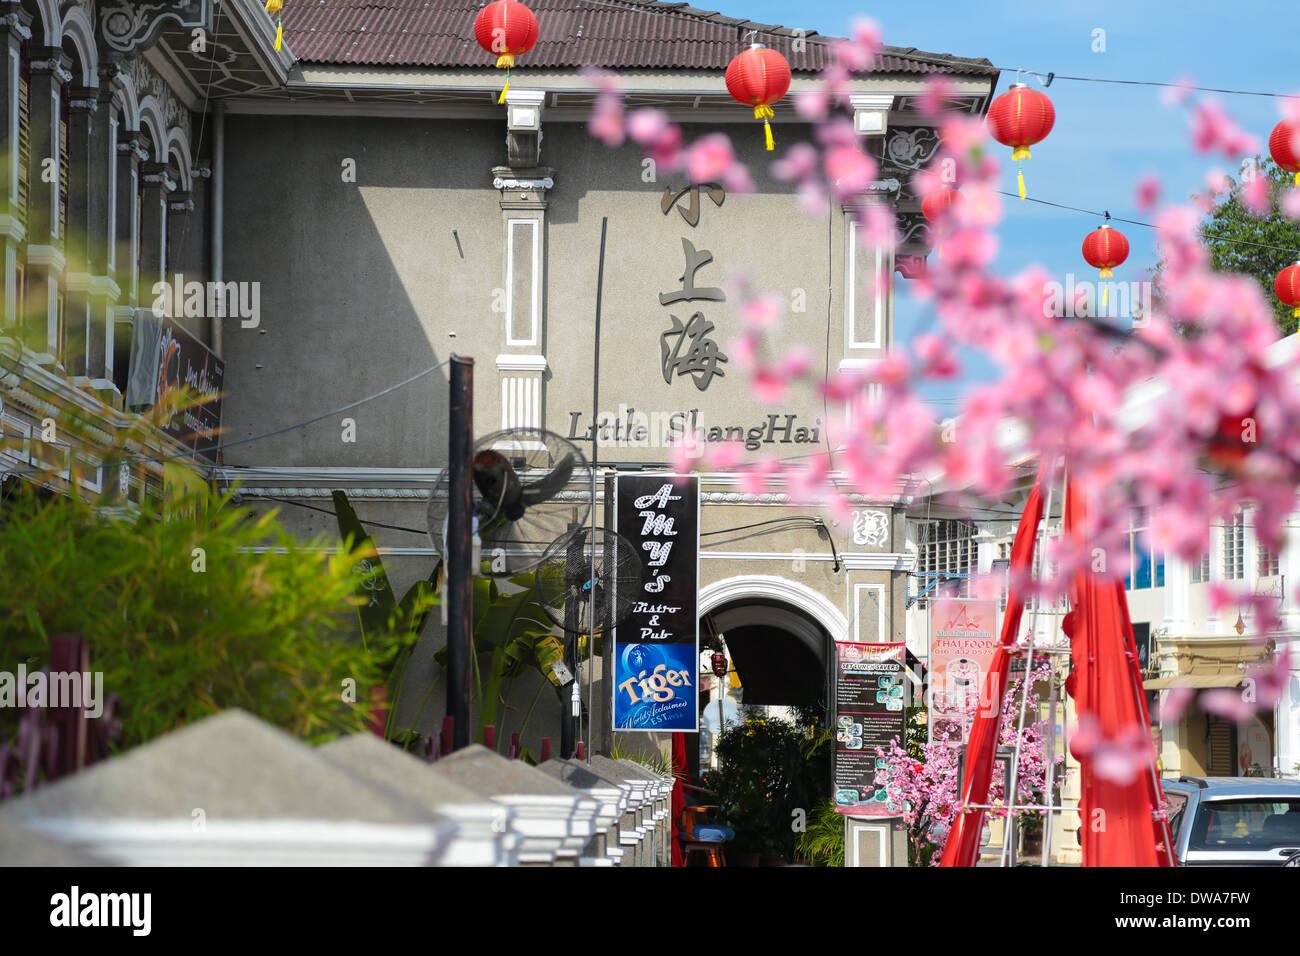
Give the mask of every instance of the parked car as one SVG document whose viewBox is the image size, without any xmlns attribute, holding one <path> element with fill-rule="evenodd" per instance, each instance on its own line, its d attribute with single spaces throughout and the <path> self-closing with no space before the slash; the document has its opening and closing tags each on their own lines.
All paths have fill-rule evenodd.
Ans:
<svg viewBox="0 0 1300 956">
<path fill-rule="evenodd" d="M 1300 781 L 1274 778 L 1182 776 L 1178 781 L 1166 780 L 1161 781 L 1169 806 L 1169 819 L 1177 865 L 1182 866 L 1267 866 L 1300 865 Z"/>
</svg>

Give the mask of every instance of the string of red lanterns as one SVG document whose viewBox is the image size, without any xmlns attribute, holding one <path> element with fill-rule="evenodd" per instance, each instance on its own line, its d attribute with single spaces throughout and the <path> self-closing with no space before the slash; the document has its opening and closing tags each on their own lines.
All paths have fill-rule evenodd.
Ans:
<svg viewBox="0 0 1300 956">
<path fill-rule="evenodd" d="M 497 56 L 496 69 L 506 69 L 506 80 L 497 102 L 503 104 L 510 85 L 510 71 L 515 64 L 515 57 L 529 52 L 538 40 L 539 24 L 531 10 L 517 0 L 495 0 L 479 11 L 474 23 L 475 39 L 484 50 Z"/>
<path fill-rule="evenodd" d="M 772 106 L 787 94 L 792 80 L 792 70 L 783 55 L 756 42 L 731 60 L 724 75 L 727 88 L 734 100 L 753 108 L 754 118 L 763 120 L 767 152 L 775 149 L 770 120 L 775 116 Z M 1011 149 L 1013 162 L 1031 159 L 1030 147 L 1043 141 L 1051 133 L 1055 122 L 1055 106 L 1047 95 L 1018 82 L 991 103 L 985 120 L 992 138 Z M 508 71 L 497 103 L 504 103 L 516 57 L 531 51 L 538 39 L 539 25 L 531 9 L 516 0 L 495 0 L 479 11 L 473 27 L 477 42 L 486 51 L 497 56 L 496 68 Z M 1084 259 L 1100 271 L 1100 279 L 1113 278 L 1113 270 L 1127 260 L 1130 250 L 1126 236 L 1106 223 L 1086 237 L 1081 248 Z M 1275 126 L 1269 138 L 1270 155 L 1279 167 L 1295 176 L 1296 186 L 1300 189 L 1300 125 L 1284 119 Z M 924 218 L 932 224 L 940 222 L 963 197 L 955 187 L 945 185 L 925 197 L 921 204 Z M 1300 318 L 1300 261 L 1279 273 L 1274 284 L 1275 295 Z M 284 0 L 265 0 L 267 13 L 278 14 Z M 1022 168 L 1017 173 L 1019 198 L 1027 198 Z M 281 49 L 282 25 L 277 19 L 276 50 Z M 1108 290 L 1104 286 L 1102 305 L 1106 304 Z"/>
</svg>

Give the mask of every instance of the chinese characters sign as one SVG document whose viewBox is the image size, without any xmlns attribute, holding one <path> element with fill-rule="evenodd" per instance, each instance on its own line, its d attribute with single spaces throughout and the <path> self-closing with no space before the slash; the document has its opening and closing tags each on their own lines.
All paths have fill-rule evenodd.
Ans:
<svg viewBox="0 0 1300 956">
<path fill-rule="evenodd" d="M 837 664 L 836 742 L 834 772 L 835 803 L 837 812 L 858 816 L 883 816 L 898 813 L 888 804 L 885 786 L 877 786 L 876 777 L 885 761 L 876 754 L 877 747 L 888 753 L 891 740 L 898 738 L 901 747 L 905 736 L 904 697 L 904 643 L 872 644 L 836 642 Z"/>
<path fill-rule="evenodd" d="M 642 579 L 629 616 L 616 630 L 614 642 L 614 730 L 698 731 L 698 562 L 699 494 L 698 477 L 660 474 L 618 474 L 615 479 L 614 530 L 632 542 L 643 557 Z"/>
<path fill-rule="evenodd" d="M 671 386 L 674 376 L 690 378 L 700 391 L 706 390 L 714 377 L 724 377 L 726 373 L 718 366 L 729 361 L 712 337 L 716 326 L 700 311 L 696 311 L 684 321 L 676 314 L 670 314 L 671 327 L 660 336 L 661 368 L 665 382 Z M 683 302 L 707 301 L 722 302 L 726 298 L 722 288 L 697 284 L 697 272 L 713 261 L 712 252 L 697 248 L 690 240 L 682 238 L 685 267 L 679 279 L 681 286 L 678 290 L 658 294 L 659 304 L 665 306 Z M 700 213 L 700 192 L 703 187 L 712 201 L 720 208 L 725 198 L 725 191 L 715 184 L 693 185 L 675 193 L 666 188 L 660 207 L 666 216 L 685 194 L 690 200 L 684 208 L 677 206 L 682 218 L 693 228 L 698 224 Z"/>
<path fill-rule="evenodd" d="M 933 741 L 946 732 L 951 743 L 964 744 L 968 738 L 972 721 L 982 701 L 987 701 L 989 669 L 997 646 L 997 606 L 995 601 L 936 599 L 930 602 L 931 638 L 929 662 L 931 691 L 930 734 Z"/>
</svg>

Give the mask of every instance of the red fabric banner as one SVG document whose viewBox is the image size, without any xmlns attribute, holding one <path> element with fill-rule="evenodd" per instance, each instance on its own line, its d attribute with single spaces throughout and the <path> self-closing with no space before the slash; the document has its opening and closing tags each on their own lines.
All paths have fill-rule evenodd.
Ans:
<svg viewBox="0 0 1300 956">
<path fill-rule="evenodd" d="M 680 843 L 679 823 L 685 809 L 683 779 L 687 772 L 686 733 L 672 733 L 672 762 L 674 781 L 671 799 L 671 867 L 684 867 L 684 861 Z"/>
<path fill-rule="evenodd" d="M 1081 764 L 1080 833 L 1083 866 L 1171 866 L 1169 823 L 1159 812 L 1164 801 L 1156 768 L 1139 662 L 1122 580 L 1117 576 L 1087 567 L 1075 574 L 1070 589 L 1071 610 L 1062 627 L 1071 640 L 1073 672 L 1067 684 L 1081 723 L 1091 723 L 1100 734 L 1099 746 L 1113 746 L 1123 740 L 1143 755 L 1142 765 L 1126 783 L 1122 774 L 1098 775 L 1095 771 L 1095 751 L 1077 755 Z M 1087 504 L 1085 491 L 1071 485 L 1066 492 L 1065 533 L 1083 544 Z"/>
<path fill-rule="evenodd" d="M 1042 489 L 1045 471 L 1041 470 L 1029 495 L 1014 538 L 1010 561 L 1010 586 L 998 647 L 992 661 L 988 677 L 988 700 L 982 700 L 973 724 L 966 754 L 966 772 L 960 800 L 963 806 L 987 804 L 998 741 L 1002 701 L 1006 686 L 1009 658 L 1007 648 L 1015 643 L 1024 609 L 1024 582 L 1031 572 L 1038 526 L 1042 511 Z M 959 813 L 954 819 L 941 861 L 941 866 L 976 866 L 985 811 L 971 808 Z"/>
</svg>

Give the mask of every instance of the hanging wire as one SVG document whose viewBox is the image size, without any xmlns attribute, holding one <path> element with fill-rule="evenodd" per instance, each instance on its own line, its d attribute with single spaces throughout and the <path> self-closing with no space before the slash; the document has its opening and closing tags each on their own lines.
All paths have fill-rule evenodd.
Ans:
<svg viewBox="0 0 1300 956">
<path fill-rule="evenodd" d="M 1027 201 L 1097 217 L 1103 216 L 1108 220 L 1155 229 L 1156 225 L 1150 222 L 1111 216 L 1108 211 L 1098 211 L 1056 202 L 1027 197 Z M 1300 254 L 1300 249 L 1277 246 L 1270 244 L 1219 236 L 1201 230 L 1197 232 L 1201 238 L 1218 242 L 1226 242 L 1287 253 L 1293 255 Z M 1019 198 L 1016 193 L 1002 190 L 994 190 L 997 194 L 1012 198 Z"/>
</svg>

